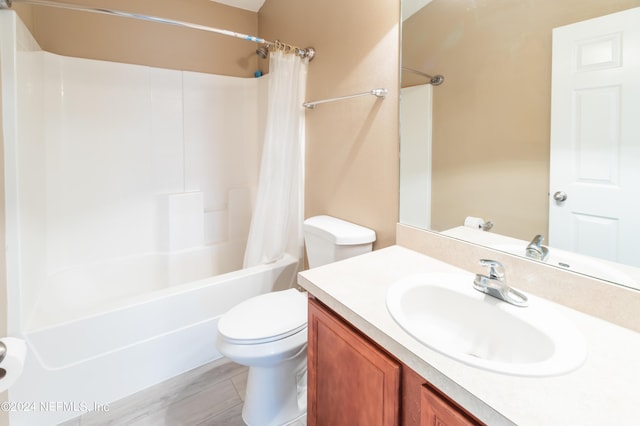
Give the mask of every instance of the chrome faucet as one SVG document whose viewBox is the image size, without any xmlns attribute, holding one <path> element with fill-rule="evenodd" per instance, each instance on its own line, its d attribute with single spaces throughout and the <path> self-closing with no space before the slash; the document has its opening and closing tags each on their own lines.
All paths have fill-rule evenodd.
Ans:
<svg viewBox="0 0 640 426">
<path fill-rule="evenodd" d="M 503 266 L 499 261 L 485 259 L 481 259 L 480 264 L 489 268 L 489 275 L 476 274 L 473 285 L 475 289 L 479 291 L 514 305 L 524 307 L 528 305 L 528 300 L 527 296 L 519 291 L 512 288 L 507 284 Z"/>
<path fill-rule="evenodd" d="M 544 240 L 544 236 L 537 234 L 528 245 L 526 249 L 526 257 L 537 260 L 544 261 L 549 257 L 549 251 L 548 247 L 543 246 L 542 243 Z"/>
</svg>

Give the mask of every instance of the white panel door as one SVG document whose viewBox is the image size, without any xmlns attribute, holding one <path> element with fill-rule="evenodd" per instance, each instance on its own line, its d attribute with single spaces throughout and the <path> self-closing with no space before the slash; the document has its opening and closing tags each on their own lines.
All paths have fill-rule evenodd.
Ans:
<svg viewBox="0 0 640 426">
<path fill-rule="evenodd" d="M 553 34 L 552 99 L 550 173 L 549 244 L 555 247 L 618 262 L 640 266 L 637 244 L 640 239 L 640 7 L 554 29 Z"/>
<path fill-rule="evenodd" d="M 431 149 L 432 127 L 432 85 L 425 84 L 401 89 L 401 106 L 400 119 L 401 123 L 400 166 L 400 222 L 409 225 L 425 229 L 430 229 L 431 215 Z"/>
</svg>

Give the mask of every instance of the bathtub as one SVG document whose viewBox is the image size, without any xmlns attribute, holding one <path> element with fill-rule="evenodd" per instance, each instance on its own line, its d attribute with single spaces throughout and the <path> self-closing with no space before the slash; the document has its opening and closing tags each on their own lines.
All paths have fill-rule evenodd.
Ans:
<svg viewBox="0 0 640 426">
<path fill-rule="evenodd" d="M 218 319 L 231 307 L 248 298 L 271 291 L 293 286 L 298 268 L 297 259 L 287 255 L 277 262 L 203 278 L 202 274 L 212 274 L 231 259 L 219 259 L 239 250 L 240 246 L 223 245 L 184 252 L 177 255 L 156 254 L 80 267 L 55 274 L 46 287 L 51 291 L 39 300 L 38 317 L 32 318 L 23 336 L 28 345 L 28 354 L 23 375 L 10 392 L 10 401 L 34 402 L 33 410 L 11 413 L 12 424 L 27 425 L 48 425 L 55 424 L 93 410 L 108 409 L 109 403 L 214 360 L 222 357 L 215 347 Z M 106 285 L 109 290 L 97 298 L 92 288 Z M 75 284 L 82 284 L 90 289 L 78 294 Z"/>
<path fill-rule="evenodd" d="M 298 268 L 296 259 L 288 256 L 269 265 L 240 269 L 252 212 L 252 194 L 256 191 L 263 126 L 266 117 L 268 80 L 222 76 L 60 56 L 43 51 L 13 10 L 0 11 L 0 55 L 4 135 L 4 179 L 6 231 L 7 334 L 26 340 L 28 349 L 23 373 L 8 393 L 10 403 L 21 403 L 22 410 L 10 413 L 12 425 L 52 425 L 93 410 L 220 357 L 215 345 L 218 319 L 233 306 L 250 297 L 292 286 Z"/>
</svg>

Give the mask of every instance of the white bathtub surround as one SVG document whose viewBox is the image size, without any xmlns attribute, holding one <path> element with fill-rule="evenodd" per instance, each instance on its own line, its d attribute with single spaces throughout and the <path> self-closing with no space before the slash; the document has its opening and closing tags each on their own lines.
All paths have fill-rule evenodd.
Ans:
<svg viewBox="0 0 640 426">
<path fill-rule="evenodd" d="M 83 271 L 87 265 L 128 262 L 135 258 L 169 258 L 184 250 L 197 250 L 209 245 L 234 243 L 249 231 L 246 222 L 229 221 L 229 206 L 239 217 L 251 215 L 251 203 L 238 201 L 238 191 L 248 193 L 257 185 L 253 169 L 257 169 L 259 103 L 256 79 L 241 79 L 57 56 L 44 52 L 17 50 L 18 143 L 7 139 L 4 144 L 16 147 L 16 177 L 8 175 L 7 185 L 15 187 L 15 199 L 8 198 L 7 209 L 15 209 L 22 266 L 21 273 L 21 311 L 14 325 L 17 331 L 28 324 L 50 301 L 42 295 L 55 286 L 56 276 Z M 83 295 L 110 300 L 111 289 L 96 292 L 86 276 L 74 287 L 59 288 L 66 298 L 81 306 Z M 39 57 L 40 68 L 20 58 Z M 38 118 L 38 99 L 44 99 L 44 114 Z M 129 293 L 135 293 L 135 285 L 126 285 Z M 25 130 L 34 135 L 23 139 Z"/>
<path fill-rule="evenodd" d="M 303 104 L 305 95 L 308 59 L 303 59 L 294 54 L 286 54 L 280 50 L 270 53 L 270 75 L 267 120 L 256 204 L 254 209 L 244 262 L 245 267 L 272 262 L 280 258 L 287 252 L 302 258 L 303 254 L 303 230 L 304 149 L 305 133 Z"/>
<path fill-rule="evenodd" d="M 152 298 L 165 291 L 176 293 L 185 290 L 189 284 L 219 275 L 227 274 L 241 269 L 244 242 L 231 242 L 171 253 L 159 253 L 112 259 L 67 269 L 49 277 L 46 286 L 42 289 L 37 312 L 31 316 L 26 332 L 30 333 L 79 320 L 128 305 L 133 302 Z"/>
<path fill-rule="evenodd" d="M 261 97 L 268 80 L 236 78 L 58 56 L 41 51 L 13 10 L 0 11 L 0 53 L 3 105 L 7 247 L 8 332 L 27 341 L 28 351 L 23 376 L 9 392 L 9 401 L 55 401 L 80 404 L 76 408 L 105 404 L 222 356 L 214 347 L 219 317 L 240 301 L 271 291 L 291 287 L 299 260 L 286 255 L 273 264 L 240 270 L 257 182 L 261 134 L 266 98 Z M 48 425 L 83 414 L 66 408 L 46 411 L 12 413 L 12 422 L 22 425 Z"/>
<path fill-rule="evenodd" d="M 229 239 L 246 241 L 247 240 L 251 219 L 251 195 L 247 188 L 237 188 L 229 190 L 228 205 L 228 223 Z"/>
<path fill-rule="evenodd" d="M 8 228 L 16 233 L 8 236 L 11 254 L 20 251 L 8 267 L 20 283 L 20 304 L 20 312 L 8 324 L 18 332 L 31 320 L 52 277 L 106 262 L 127 262 L 128 258 L 171 254 L 219 243 L 232 242 L 229 236 L 243 237 L 237 221 L 230 226 L 228 215 L 230 200 L 238 198 L 237 191 L 252 192 L 256 185 L 257 158 L 260 146 L 258 135 L 259 116 L 258 79 L 242 79 L 59 56 L 41 51 L 12 10 L 2 11 L 3 27 L 3 87 Z M 250 203 L 244 202 L 232 205 L 236 216 L 249 215 Z M 80 281 L 77 287 L 65 289 L 66 298 L 79 298 L 84 292 Z"/>
<path fill-rule="evenodd" d="M 167 195 L 168 221 L 168 231 L 169 235 L 168 250 L 172 252 L 202 246 L 204 242 L 204 216 L 203 193 L 199 191 L 185 193 L 171 194 Z"/>
</svg>

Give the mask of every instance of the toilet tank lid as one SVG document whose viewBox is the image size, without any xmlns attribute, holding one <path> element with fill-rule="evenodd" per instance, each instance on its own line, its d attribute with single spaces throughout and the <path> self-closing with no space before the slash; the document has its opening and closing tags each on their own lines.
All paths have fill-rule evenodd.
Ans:
<svg viewBox="0 0 640 426">
<path fill-rule="evenodd" d="M 374 230 L 346 221 L 326 215 L 321 215 L 308 218 L 304 222 L 304 232 L 324 238 L 331 241 L 337 245 L 353 245 L 370 243 L 376 240 L 376 235 Z"/>
</svg>

